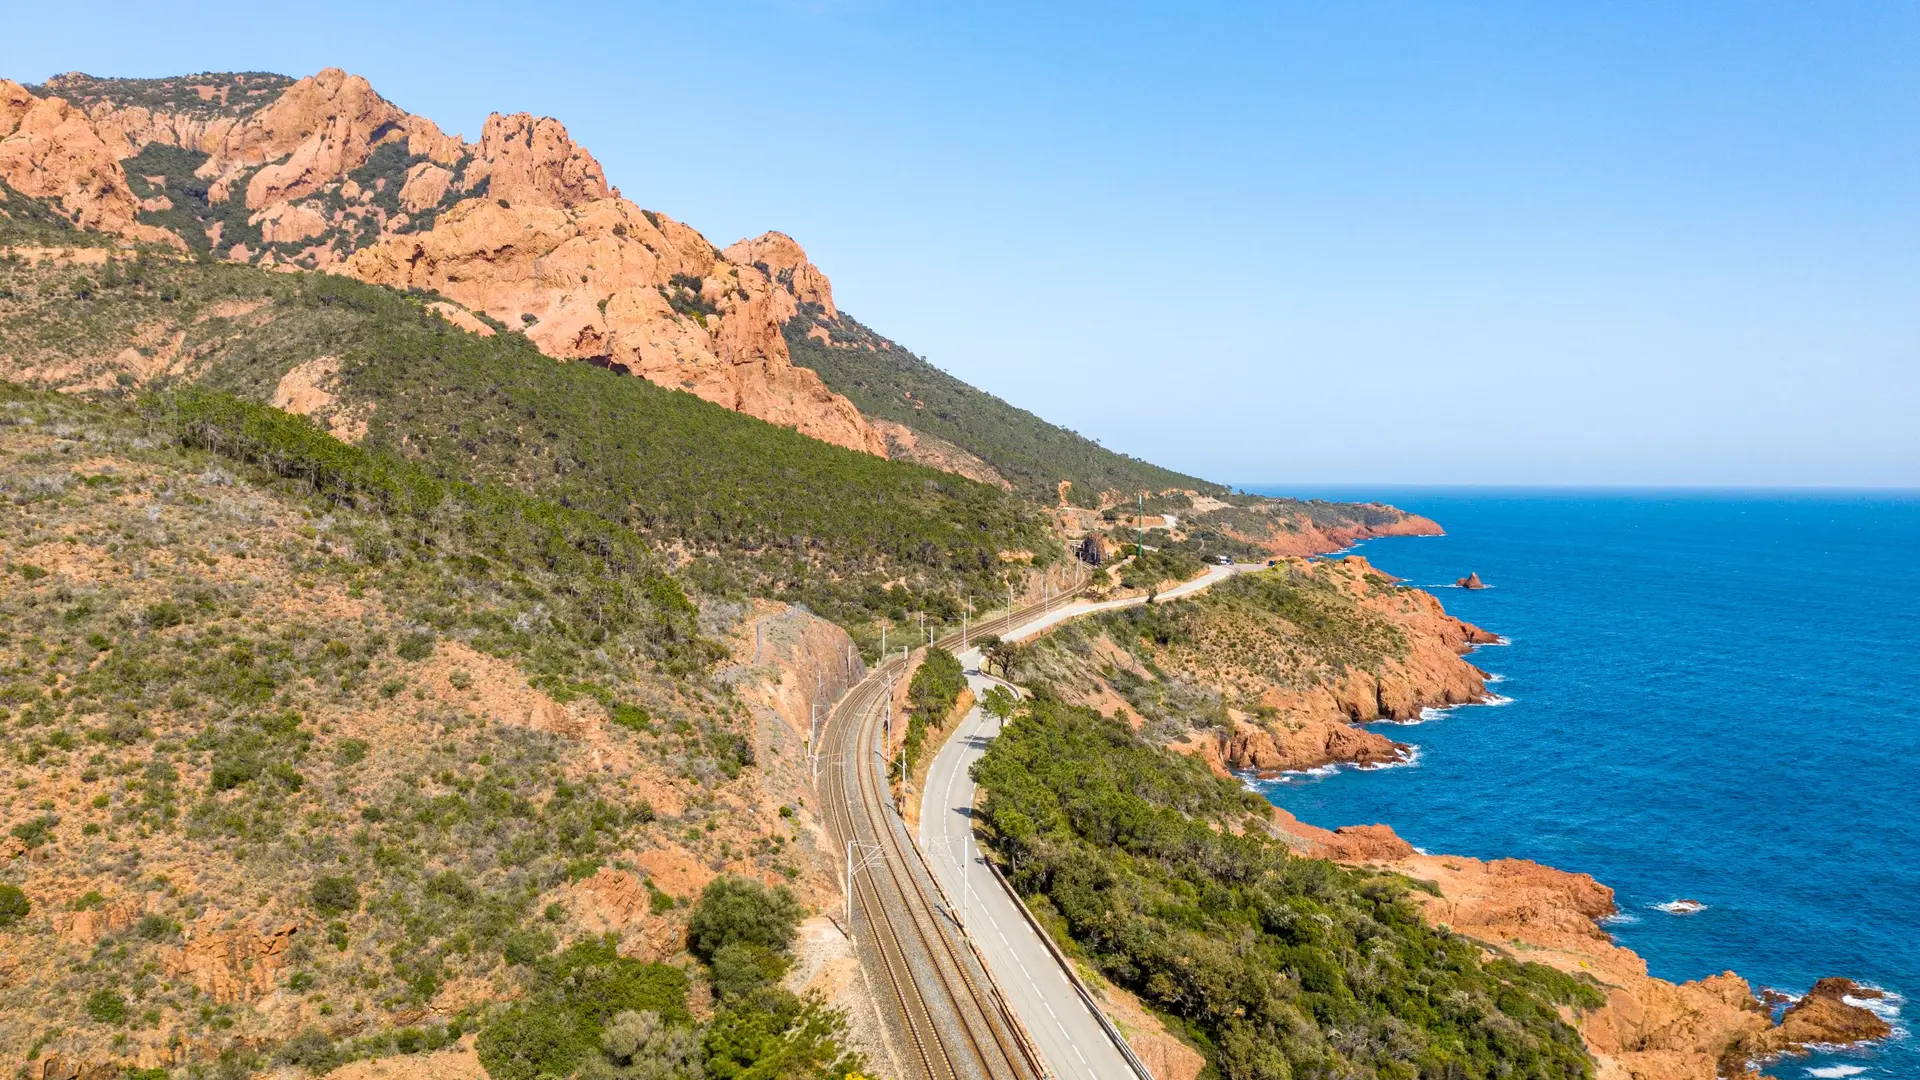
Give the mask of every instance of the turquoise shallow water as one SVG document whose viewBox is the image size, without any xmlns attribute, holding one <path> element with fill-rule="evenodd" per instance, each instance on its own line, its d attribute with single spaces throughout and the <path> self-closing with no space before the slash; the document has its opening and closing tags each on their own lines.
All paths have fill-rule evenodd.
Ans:
<svg viewBox="0 0 1920 1080">
<path fill-rule="evenodd" d="M 1484 857 L 1516 856 L 1590 873 L 1616 890 L 1623 915 L 1608 928 L 1662 977 L 1682 981 L 1733 968 L 1756 984 L 1798 993 L 1822 975 L 1845 975 L 1907 996 L 1920 991 L 1920 494 L 1591 493 L 1430 490 L 1311 493 L 1383 499 L 1441 522 L 1447 537 L 1374 540 L 1359 550 L 1380 568 L 1426 588 L 1478 571 L 1489 590 L 1435 589 L 1451 612 L 1511 639 L 1474 656 L 1511 703 L 1449 711 L 1419 725 L 1380 725 L 1382 732 L 1421 748 L 1416 766 L 1260 783 L 1263 793 L 1304 820 L 1321 826 L 1386 821 L 1419 848 Z M 1875 1048 L 1778 1061 L 1768 1069 L 1780 1077 L 1920 1078 L 1920 1050 L 1895 1014 L 1896 1039 Z M 1685 897 L 1708 905 L 1696 915 L 1670 915 L 1654 906 Z"/>
</svg>

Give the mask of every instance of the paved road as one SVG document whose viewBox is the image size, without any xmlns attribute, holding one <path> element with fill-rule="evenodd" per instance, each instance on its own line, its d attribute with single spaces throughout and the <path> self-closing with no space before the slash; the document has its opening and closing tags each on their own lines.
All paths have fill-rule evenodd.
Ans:
<svg viewBox="0 0 1920 1080">
<path fill-rule="evenodd" d="M 1145 595 L 1108 601 L 1063 601 L 1054 605 L 1043 615 L 1024 622 L 1013 629 L 1001 632 L 1002 639 L 1016 641 L 1031 637 L 1046 629 L 1072 618 L 1095 612 L 1140 605 L 1146 602 Z M 1264 570 L 1266 566 L 1259 564 L 1213 565 L 1201 576 L 1158 594 L 1159 599 L 1174 599 L 1195 593 L 1242 572 Z"/>
<path fill-rule="evenodd" d="M 1043 1073 L 957 926 L 950 919 L 888 796 L 877 741 L 887 702 L 887 674 L 894 661 L 846 695 L 832 712 L 822 737 L 830 752 L 820 763 L 820 790 L 830 826 L 846 857 L 852 855 L 849 929 L 868 975 L 891 1007 L 884 1012 L 896 1063 L 908 1076 L 939 1080 L 1040 1080 Z"/>
<path fill-rule="evenodd" d="M 846 871 L 851 861 L 850 923 L 858 956 L 877 997 L 892 1058 L 904 1076 L 932 1080 L 1026 1080 L 1044 1075 L 1044 1063 L 991 981 L 929 873 L 889 796 L 878 745 L 890 681 L 905 670 L 901 658 L 882 660 L 834 705 L 822 730 L 813 770 L 825 817 Z M 981 620 L 976 632 L 995 633 L 1039 619 L 1051 606 L 1040 604 Z M 957 648 L 958 633 L 941 640 L 942 647 Z"/>
<path fill-rule="evenodd" d="M 1091 1005 L 1082 998 L 1050 950 L 982 860 L 973 833 L 973 808 L 976 788 L 969 771 L 998 730 L 998 722 L 976 707 L 964 718 L 935 757 L 926 780 L 918 842 L 999 987 L 1056 1077 L 1062 1080 L 1133 1080 L 1141 1075 L 1110 1036 Z M 1144 603 L 1144 597 L 1096 603 L 1068 601 L 1001 634 L 1004 639 L 1019 640 L 1078 615 Z M 1200 591 L 1253 566 L 1221 566 L 1160 596 L 1170 599 Z M 959 655 L 977 699 L 996 681 L 980 674 L 977 648 Z"/>
</svg>

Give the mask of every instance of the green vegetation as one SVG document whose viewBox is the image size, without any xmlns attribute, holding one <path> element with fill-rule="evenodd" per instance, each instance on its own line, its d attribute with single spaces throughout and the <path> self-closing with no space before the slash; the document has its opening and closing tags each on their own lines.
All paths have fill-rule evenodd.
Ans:
<svg viewBox="0 0 1920 1080">
<path fill-rule="evenodd" d="M 506 489 L 440 481 L 413 464 L 338 442 L 305 419 L 222 394 L 190 388 L 152 403 L 146 412 L 187 445 L 218 450 L 230 457 L 258 464 L 336 503 L 379 513 L 389 529 L 355 534 L 355 554 L 376 565 L 401 556 L 409 547 L 420 559 L 460 550 L 447 569 L 464 578 L 485 579 L 537 569 L 557 584 L 543 596 L 564 614 L 554 630 L 572 636 L 583 651 L 622 637 L 643 640 L 648 654 L 684 670 L 706 666 L 718 653 L 697 635 L 695 608 L 642 541 L 627 530 L 594 515 Z M 569 666 L 547 673 L 561 690 L 579 669 Z M 446 630 L 461 619 L 456 611 L 444 611 L 430 623 Z"/>
<path fill-rule="evenodd" d="M 1142 550 L 1136 547 L 1134 557 L 1118 569 L 1119 585 L 1126 589 L 1151 589 L 1164 582 L 1183 582 L 1199 575 L 1205 567 L 1199 559 L 1186 552 L 1166 550 Z"/>
<path fill-rule="evenodd" d="M 285 75 L 263 72 L 212 72 L 162 78 L 102 78 L 75 72 L 53 77 L 43 84 L 26 88 L 37 96 L 58 96 L 81 108 L 105 101 L 118 106 L 163 110 L 206 119 L 222 116 L 235 116 L 263 107 L 278 98 L 295 80 Z M 208 87 L 214 92 L 203 95 L 195 87 Z"/>
<path fill-rule="evenodd" d="M 31 902 L 19 887 L 10 883 L 0 883 L 0 930 L 8 927 L 26 917 L 31 911 Z"/>
<path fill-rule="evenodd" d="M 730 946 L 747 945 L 779 951 L 787 950 L 804 911 L 785 886 L 770 889 L 746 879 L 723 877 L 710 882 L 702 892 L 688 926 L 689 951 L 698 958 L 711 962 L 723 950 Z"/>
<path fill-rule="evenodd" d="M 495 1080 L 534 1080 L 571 1075 L 599 1050 L 612 1022 L 624 1014 L 649 1014 L 659 1022 L 690 1028 L 693 1020 L 686 1003 L 689 982 L 685 973 L 670 966 L 619 956 L 613 941 L 587 939 L 538 964 L 531 993 L 481 1030 L 477 1043 L 480 1060 Z"/>
<path fill-rule="evenodd" d="M 495 1080 L 535 1080 L 573 1076 L 611 1080 L 763 1080 L 838 1080 L 858 1070 L 858 1058 L 843 1051 L 844 1018 L 814 1000 L 803 1000 L 777 985 L 785 971 L 801 909 L 784 888 L 769 889 L 746 879 L 725 877 L 710 882 L 697 903 L 689 926 L 689 950 L 706 962 L 718 1007 L 707 1022 L 699 1025 L 687 1006 L 689 978 L 681 969 L 619 956 L 612 940 L 584 939 L 555 956 L 535 960 L 531 993 L 483 1027 L 477 1043 L 481 1060 Z"/>
<path fill-rule="evenodd" d="M 118 1025 L 125 1022 L 128 1009 L 126 1000 L 121 994 L 109 989 L 101 989 L 93 992 L 87 999 L 85 1010 L 88 1017 L 99 1024 Z"/>
<path fill-rule="evenodd" d="M 49 202 L 31 198 L 0 181 L 0 246 L 15 245 L 38 247 L 100 247 L 111 246 L 113 239 L 103 234 L 79 229 Z"/>
<path fill-rule="evenodd" d="M 1028 499 L 1052 506 L 1059 480 L 1071 481 L 1070 501 L 1079 506 L 1095 506 L 1102 491 L 1134 492 L 1181 488 L 1222 495 L 1227 489 L 1111 450 L 967 384 L 842 314 L 837 322 L 829 321 L 816 305 L 784 324 L 785 334 L 794 363 L 815 370 L 831 389 L 851 399 L 864 414 L 895 421 L 953 444 L 986 461 Z M 832 334 L 831 345 L 807 334 L 817 326 Z"/>
<path fill-rule="evenodd" d="M 904 741 L 904 757 L 910 762 L 921 761 L 922 749 L 928 732 L 941 730 L 967 686 L 962 665 L 955 656 L 946 649 L 935 646 L 929 648 L 908 686 L 907 732 Z"/>
<path fill-rule="evenodd" d="M 1405 879 L 1293 856 L 1265 827 L 1268 808 L 1258 796 L 1211 774 L 1196 760 L 1147 746 L 1118 721 L 1042 699 L 1030 703 L 976 766 L 993 851 L 1045 922 L 1100 971 L 1179 1023 L 1225 1080 L 1271 1080 L 1304 1076 L 1562 1078 L 1591 1076 L 1592 1062 L 1555 1007 L 1597 1008 L 1604 999 L 1591 985 L 1540 964 L 1482 959 L 1482 945 L 1424 925 L 1408 897 Z"/>
<path fill-rule="evenodd" d="M 179 235 L 194 250 L 204 252 L 211 250 L 210 230 L 217 226 L 223 250 L 239 243 L 256 249 L 263 244 L 260 227 L 250 222 L 251 213 L 242 197 L 215 202 L 210 199 L 210 181 L 194 174 L 209 158 L 208 153 L 154 143 L 125 161 L 129 186 L 136 198 L 144 200 L 164 198 L 172 205 L 164 210 L 140 210 L 139 219 L 142 223 L 157 226 Z M 244 177 L 234 188 L 244 191 Z M 303 244 L 290 246 L 287 250 L 298 250 Z"/>
<path fill-rule="evenodd" d="M 844 1018 L 815 999 L 800 999 L 777 983 L 791 964 L 791 948 L 802 911 L 784 887 L 769 889 L 745 879 L 724 877 L 711 882 L 702 893 L 689 924 L 689 950 L 709 963 L 709 978 L 720 1006 L 702 1037 L 706 1076 L 719 1080 L 749 1080 L 753 1078 L 843 1078 L 858 1072 L 861 1060 L 843 1049 Z"/>
<path fill-rule="evenodd" d="M 518 490 L 631 529 L 652 545 L 682 552 L 684 578 L 710 595 L 794 600 L 853 628 L 896 612 L 921 611 L 947 622 L 963 593 L 997 593 L 1006 583 L 1001 551 L 1031 550 L 1042 565 L 1058 557 L 1041 516 L 1014 495 L 948 473 L 838 448 L 675 391 L 583 363 L 555 363 L 516 333 L 483 338 L 461 332 L 424 309 L 423 299 L 335 277 L 146 257 L 103 268 L 43 269 L 0 265 L 0 353 L 27 365 L 77 354 L 112 356 L 154 323 L 180 328 L 182 352 L 198 358 L 194 386 L 264 403 L 293 363 L 324 354 L 342 358 L 338 406 L 369 421 L 363 447 L 391 459 L 404 458 L 437 479 Z"/>
</svg>

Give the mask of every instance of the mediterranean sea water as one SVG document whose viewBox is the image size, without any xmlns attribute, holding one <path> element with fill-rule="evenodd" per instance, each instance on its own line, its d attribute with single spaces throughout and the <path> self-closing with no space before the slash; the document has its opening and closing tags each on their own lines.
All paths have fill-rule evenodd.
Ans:
<svg viewBox="0 0 1920 1080">
<path fill-rule="evenodd" d="M 1920 1078 L 1920 1052 L 1897 1011 L 1920 990 L 1920 494 L 1651 493 L 1420 489 L 1309 492 L 1320 497 L 1380 499 L 1440 521 L 1448 536 L 1373 540 L 1359 550 L 1378 567 L 1421 587 L 1442 586 L 1477 570 L 1488 589 L 1433 588 L 1451 612 L 1510 639 L 1473 656 L 1509 703 L 1440 712 L 1419 725 L 1378 725 L 1383 734 L 1420 747 L 1414 766 L 1288 778 L 1258 785 L 1271 800 L 1316 826 L 1387 822 L 1417 848 L 1487 858 L 1513 856 L 1589 873 L 1615 889 L 1622 914 L 1606 928 L 1662 978 L 1683 982 L 1732 968 L 1755 984 L 1798 994 L 1820 977 L 1837 974 L 1885 988 L 1895 1039 L 1875 1047 L 1778 1060 L 1765 1070 L 1783 1078 Z M 1692 915 L 1661 908 L 1683 898 L 1706 906 Z"/>
</svg>

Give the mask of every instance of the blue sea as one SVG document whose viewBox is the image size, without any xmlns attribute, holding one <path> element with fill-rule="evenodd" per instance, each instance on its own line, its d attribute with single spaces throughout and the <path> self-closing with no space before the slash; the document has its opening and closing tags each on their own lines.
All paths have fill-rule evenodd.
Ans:
<svg viewBox="0 0 1920 1080">
<path fill-rule="evenodd" d="M 1755 984 L 1798 994 L 1824 975 L 1843 975 L 1890 990 L 1889 1013 L 1920 988 L 1920 493 L 1600 492 L 1418 489 L 1310 492 L 1323 498 L 1377 498 L 1440 521 L 1448 536 L 1373 540 L 1358 550 L 1380 568 L 1425 588 L 1477 571 L 1489 589 L 1433 588 L 1451 612 L 1510 639 L 1474 654 L 1508 704 L 1448 710 L 1417 726 L 1378 725 L 1383 734 L 1420 747 L 1415 766 L 1261 783 L 1270 800 L 1317 826 L 1386 822 L 1418 848 L 1487 858 L 1513 856 L 1589 873 L 1615 889 L 1622 915 L 1607 928 L 1663 978 L 1683 982 L 1732 968 Z M 1920 1078 L 1920 1050 L 1895 1015 L 1896 1038 L 1875 1048 L 1776 1061 L 1765 1070 L 1781 1077 Z M 1669 914 L 1657 906 L 1685 897 L 1707 905 L 1696 914 Z"/>
</svg>

